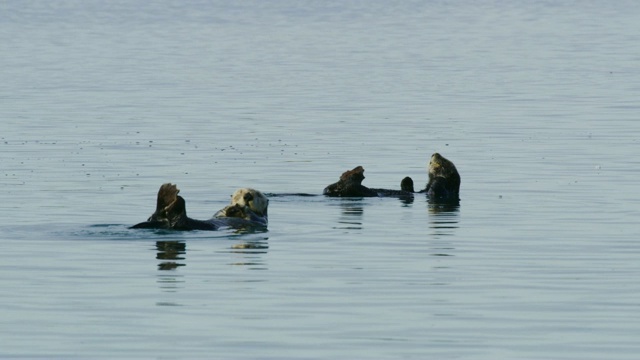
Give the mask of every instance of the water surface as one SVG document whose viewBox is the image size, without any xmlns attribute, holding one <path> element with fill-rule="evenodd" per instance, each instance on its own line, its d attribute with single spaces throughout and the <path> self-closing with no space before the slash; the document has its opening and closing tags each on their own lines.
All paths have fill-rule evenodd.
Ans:
<svg viewBox="0 0 640 360">
<path fill-rule="evenodd" d="M 214 2 L 66 1 L 53 3 L 7 1 L 0 12 L 1 184 L 5 192 L 0 212 L 2 233 L 0 357 L 296 358 L 631 359 L 637 356 L 640 329 L 638 215 L 639 92 L 640 8 L 635 2 L 392 2 Z M 192 217 L 205 219 L 224 206 L 235 188 L 249 186 L 274 194 L 305 193 L 318 195 L 344 171 L 362 164 L 368 187 L 397 188 L 403 176 L 411 176 L 420 188 L 427 180 L 425 165 L 435 151 L 454 161 L 462 176 L 460 207 L 435 207 L 418 195 L 412 203 L 391 198 L 333 199 L 316 196 L 273 196 L 270 203 L 268 231 L 244 233 L 128 230 L 128 226 L 146 219 L 154 211 L 156 191 L 163 182 L 177 182 Z"/>
</svg>

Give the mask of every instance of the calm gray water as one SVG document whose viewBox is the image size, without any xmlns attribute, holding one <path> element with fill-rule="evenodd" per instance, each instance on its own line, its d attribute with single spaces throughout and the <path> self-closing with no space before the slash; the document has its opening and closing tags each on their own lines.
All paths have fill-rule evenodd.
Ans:
<svg viewBox="0 0 640 360">
<path fill-rule="evenodd" d="M 0 262 L 0 357 L 92 358 L 97 357 L 294 359 L 364 358 L 453 359 L 636 359 L 640 350 L 640 265 L 638 176 L 640 171 L 640 4 L 634 1 L 481 1 L 242 1 L 7 1 L 0 4 L 0 181 L 4 196 L 0 206 L 2 258 Z M 126 229 L 153 213 L 157 189 L 163 182 L 177 182 L 192 217 L 205 219 L 224 206 L 235 188 L 249 186 L 274 194 L 296 192 L 318 194 L 344 171 L 360 164 L 366 168 L 365 186 L 395 188 L 407 174 L 421 187 L 427 180 L 425 165 L 436 150 L 454 162 L 462 175 L 461 206 L 450 210 L 431 206 L 419 195 L 409 204 L 396 199 L 335 199 L 295 196 L 271 197 L 267 232 L 158 232 Z"/>
</svg>

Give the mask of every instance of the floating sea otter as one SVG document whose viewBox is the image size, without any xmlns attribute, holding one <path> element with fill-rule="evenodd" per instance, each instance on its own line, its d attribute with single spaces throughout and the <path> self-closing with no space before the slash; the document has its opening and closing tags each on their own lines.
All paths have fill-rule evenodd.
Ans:
<svg viewBox="0 0 640 360">
<path fill-rule="evenodd" d="M 364 179 L 364 170 L 361 165 L 351 170 L 344 172 L 340 177 L 339 181 L 326 187 L 323 192 L 324 195 L 334 197 L 367 197 L 390 196 L 412 196 L 414 192 L 413 181 L 410 177 L 405 177 L 401 183 L 401 190 L 394 190 L 369 188 L 361 184 Z M 426 193 L 430 200 L 436 202 L 450 202 L 459 200 L 460 177 L 453 163 L 435 152 L 431 157 L 428 168 L 429 181 L 425 189 L 417 193 Z"/>
<path fill-rule="evenodd" d="M 342 174 L 339 181 L 326 187 L 323 191 L 324 195 L 332 197 L 367 197 L 390 196 L 413 196 L 413 182 L 411 178 L 407 177 L 401 182 L 401 190 L 396 190 L 369 188 L 361 184 L 364 179 L 364 169 L 361 165 Z"/>
<path fill-rule="evenodd" d="M 179 190 L 175 184 L 167 183 L 161 186 L 158 193 L 156 210 L 147 221 L 134 225 L 131 229 L 149 228 L 183 230 L 216 230 L 222 227 L 241 228 L 252 227 L 266 227 L 268 222 L 267 212 L 268 206 L 268 199 L 259 191 L 248 188 L 238 189 L 232 196 L 230 204 L 216 213 L 210 220 L 199 220 L 188 218 L 184 199 L 178 195 Z"/>
<path fill-rule="evenodd" d="M 429 180 L 426 187 L 422 192 L 426 192 L 430 200 L 435 201 L 459 201 L 459 192 L 461 181 L 460 176 L 454 164 L 450 161 L 442 156 L 438 153 L 434 153 L 431 157 L 428 167 Z"/>
</svg>

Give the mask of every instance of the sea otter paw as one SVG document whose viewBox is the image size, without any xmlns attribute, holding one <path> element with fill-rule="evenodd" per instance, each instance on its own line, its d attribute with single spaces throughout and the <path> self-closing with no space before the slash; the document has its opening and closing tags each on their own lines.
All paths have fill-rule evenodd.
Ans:
<svg viewBox="0 0 640 360">
<path fill-rule="evenodd" d="M 157 210 L 159 211 L 172 205 L 176 200 L 177 196 L 180 191 L 175 184 L 165 183 L 160 188 L 158 192 L 157 201 Z"/>
<path fill-rule="evenodd" d="M 234 204 L 236 205 L 230 205 L 224 208 L 223 214 L 225 217 L 229 217 L 244 218 L 246 217 L 248 209 L 249 209 L 248 206 L 244 206 L 239 204 Z"/>
</svg>

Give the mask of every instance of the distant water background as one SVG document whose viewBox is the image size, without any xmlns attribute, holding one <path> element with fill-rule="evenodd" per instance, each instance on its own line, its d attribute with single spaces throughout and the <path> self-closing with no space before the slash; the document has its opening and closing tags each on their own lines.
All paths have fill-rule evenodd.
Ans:
<svg viewBox="0 0 640 360">
<path fill-rule="evenodd" d="M 80 358 L 111 357 L 293 359 L 636 359 L 640 351 L 640 156 L 640 3 L 633 1 L 101 1 L 6 1 L 0 3 L 0 221 L 2 256 L 0 263 L 0 357 Z M 419 189 L 427 182 L 426 163 L 434 151 L 454 161 L 462 177 L 460 207 L 432 207 L 422 195 L 409 202 L 386 198 L 348 199 L 293 196 L 271 196 L 268 231 L 251 233 L 146 231 L 126 229 L 153 213 L 157 189 L 164 181 L 177 183 L 192 218 L 206 219 L 226 204 L 235 188 L 250 186 L 271 194 L 296 193 L 319 194 L 344 171 L 362 164 L 369 187 L 397 189 L 403 176 L 411 176 Z"/>
</svg>

